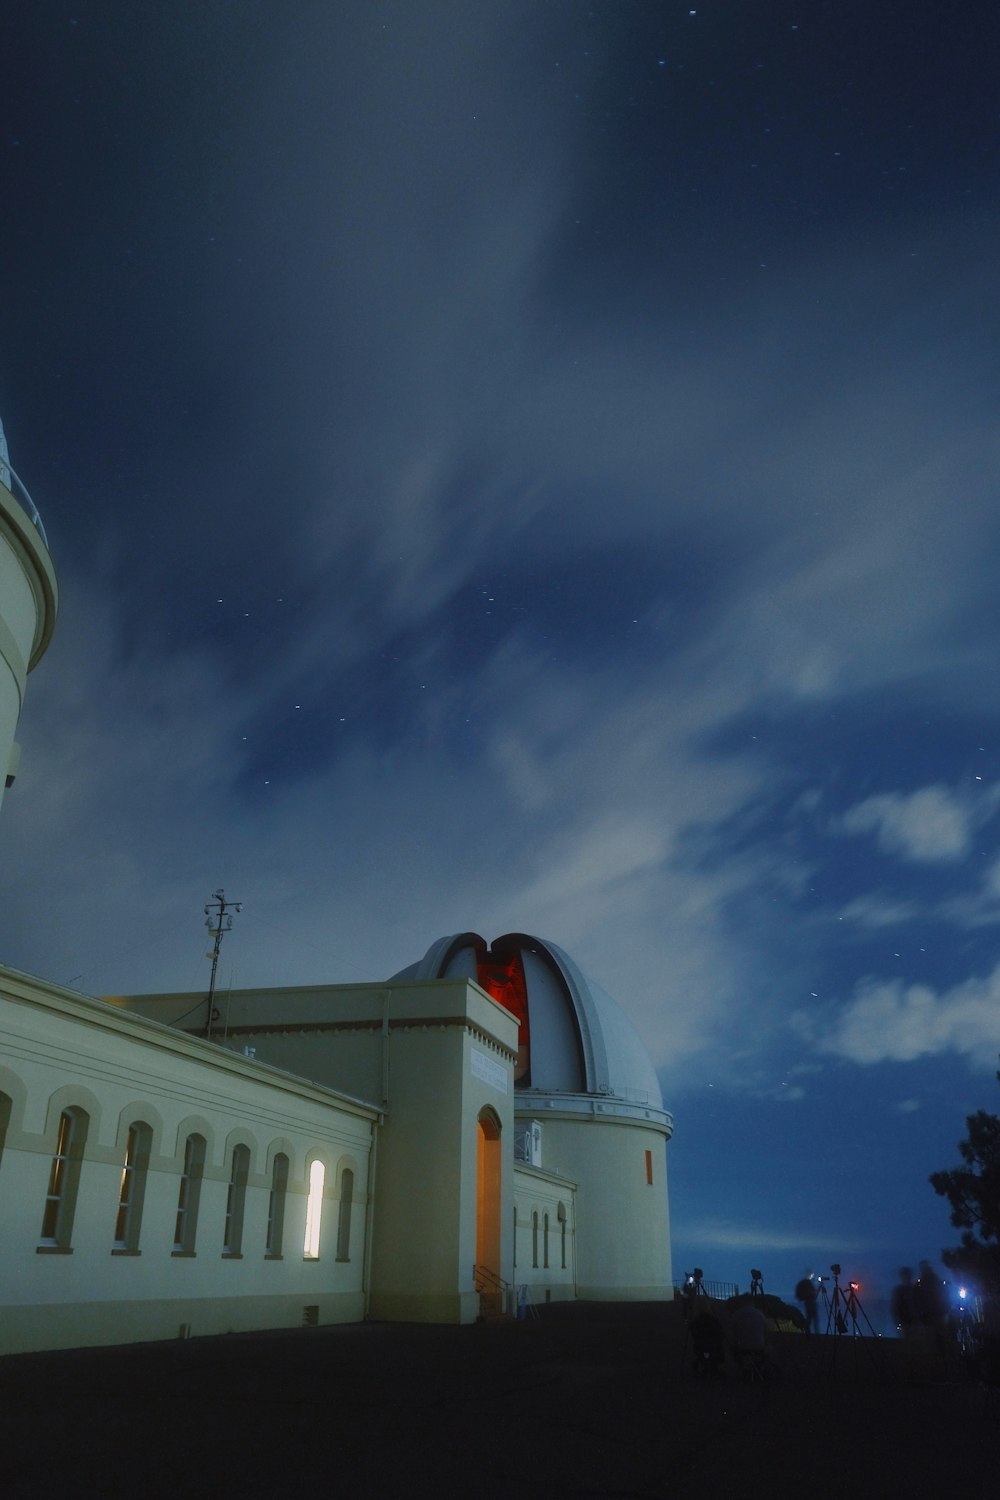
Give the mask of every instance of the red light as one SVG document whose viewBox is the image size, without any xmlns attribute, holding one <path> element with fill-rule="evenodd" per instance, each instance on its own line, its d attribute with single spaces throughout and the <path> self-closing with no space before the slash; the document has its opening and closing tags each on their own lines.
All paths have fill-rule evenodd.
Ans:
<svg viewBox="0 0 1000 1500">
<path fill-rule="evenodd" d="M 515 949 L 506 958 L 492 954 L 479 955 L 477 966 L 477 978 L 480 985 L 497 1001 L 514 1014 L 519 1023 L 518 1062 L 515 1072 L 515 1080 L 523 1084 L 528 1082 L 530 1074 L 530 1030 L 525 978 L 520 951 Z"/>
</svg>

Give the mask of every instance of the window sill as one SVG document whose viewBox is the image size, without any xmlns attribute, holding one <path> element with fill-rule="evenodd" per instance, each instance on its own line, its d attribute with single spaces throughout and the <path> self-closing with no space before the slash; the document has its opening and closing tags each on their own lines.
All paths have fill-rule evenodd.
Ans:
<svg viewBox="0 0 1000 1500">
<path fill-rule="evenodd" d="M 240 1252 L 223 1251 L 221 1258 L 227 1260 L 242 1260 L 244 1255 Z"/>
<path fill-rule="evenodd" d="M 196 1252 L 192 1250 L 175 1249 L 171 1253 L 171 1258 L 196 1258 Z"/>
<path fill-rule="evenodd" d="M 141 1251 L 137 1249 L 133 1249 L 124 1247 L 113 1247 L 111 1251 L 111 1256 L 122 1257 L 137 1257 L 141 1255 Z"/>
<path fill-rule="evenodd" d="M 281 1253 L 266 1253 L 264 1259 L 267 1261 L 282 1261 L 284 1257 Z"/>
<path fill-rule="evenodd" d="M 69 1255 L 73 1253 L 72 1247 L 53 1244 L 44 1244 L 36 1247 L 36 1253 L 42 1255 Z"/>
</svg>

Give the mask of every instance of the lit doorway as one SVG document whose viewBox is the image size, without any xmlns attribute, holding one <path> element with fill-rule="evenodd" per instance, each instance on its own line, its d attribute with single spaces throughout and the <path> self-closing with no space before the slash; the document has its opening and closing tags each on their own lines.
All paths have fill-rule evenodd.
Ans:
<svg viewBox="0 0 1000 1500">
<path fill-rule="evenodd" d="M 487 1107 L 480 1112 L 477 1124 L 477 1223 L 476 1262 L 478 1267 L 499 1280 L 500 1274 L 501 1155 L 500 1150 L 500 1123 L 494 1112 Z"/>
</svg>

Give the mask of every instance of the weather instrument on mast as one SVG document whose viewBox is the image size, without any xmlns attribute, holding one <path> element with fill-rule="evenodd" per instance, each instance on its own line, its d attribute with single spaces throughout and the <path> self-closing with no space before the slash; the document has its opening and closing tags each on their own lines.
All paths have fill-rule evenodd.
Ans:
<svg viewBox="0 0 1000 1500">
<path fill-rule="evenodd" d="M 213 943 L 213 948 L 206 955 L 211 961 L 212 967 L 207 1003 L 208 1011 L 205 1032 L 206 1039 L 211 1039 L 213 1025 L 220 1017 L 214 1005 L 217 971 L 222 938 L 233 927 L 233 913 L 241 913 L 242 903 L 227 902 L 222 887 L 213 893 L 213 900 L 204 906 L 205 924 Z"/>
</svg>

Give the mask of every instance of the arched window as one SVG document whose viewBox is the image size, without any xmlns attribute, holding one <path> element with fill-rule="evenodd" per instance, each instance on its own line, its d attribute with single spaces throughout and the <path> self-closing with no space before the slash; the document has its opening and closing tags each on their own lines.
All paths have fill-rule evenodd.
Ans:
<svg viewBox="0 0 1000 1500">
<path fill-rule="evenodd" d="M 305 1260 L 319 1259 L 320 1247 L 323 1194 L 325 1179 L 325 1166 L 320 1160 L 314 1160 L 310 1166 L 305 1235 L 303 1252 Z"/>
<path fill-rule="evenodd" d="M 341 1178 L 340 1206 L 339 1210 L 336 1259 L 343 1262 L 350 1261 L 350 1240 L 354 1173 L 348 1169 L 343 1171 Z"/>
<path fill-rule="evenodd" d="M 289 1169 L 289 1157 L 280 1152 L 274 1159 L 272 1173 L 272 1181 L 269 1199 L 266 1245 L 266 1258 L 280 1259 L 282 1254 L 284 1219 Z"/>
<path fill-rule="evenodd" d="M 243 1222 L 250 1161 L 250 1151 L 246 1145 L 241 1144 L 234 1147 L 232 1154 L 230 1178 L 228 1185 L 223 1244 L 223 1256 L 230 1258 L 240 1258 L 242 1251 Z"/>
<path fill-rule="evenodd" d="M 549 1214 L 545 1211 L 543 1222 L 543 1264 L 544 1268 L 549 1268 Z"/>
<path fill-rule="evenodd" d="M 538 1242 L 539 1218 L 537 1210 L 532 1212 L 532 1264 L 533 1268 L 537 1268 L 539 1263 L 538 1258 Z"/>
<path fill-rule="evenodd" d="M 152 1130 L 144 1121 L 137 1121 L 129 1126 L 119 1188 L 119 1196 L 112 1254 L 139 1254 L 139 1241 L 144 1197 L 152 1140 Z"/>
<path fill-rule="evenodd" d="M 199 1134 L 192 1134 L 186 1139 L 184 1160 L 179 1188 L 173 1256 L 193 1256 L 195 1252 L 198 1212 L 206 1153 L 206 1140 Z"/>
<path fill-rule="evenodd" d="M 567 1266 L 567 1217 L 565 1205 L 560 1202 L 557 1209 L 557 1217 L 560 1229 L 561 1268 L 565 1270 Z"/>
<path fill-rule="evenodd" d="M 72 1107 L 61 1112 L 57 1130 L 56 1148 L 52 1159 L 40 1238 L 39 1250 L 70 1252 L 72 1231 L 82 1159 L 89 1125 L 89 1115 L 79 1107 Z"/>
<path fill-rule="evenodd" d="M 12 1100 L 6 1093 L 0 1093 L 0 1162 L 1 1164 L 5 1146 L 6 1138 L 12 1111 Z"/>
</svg>

